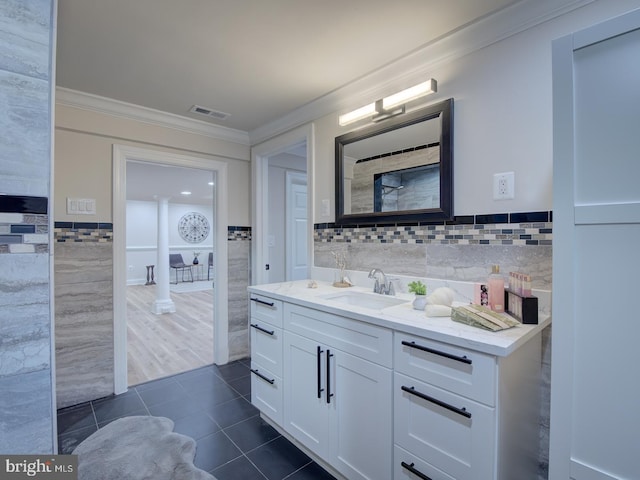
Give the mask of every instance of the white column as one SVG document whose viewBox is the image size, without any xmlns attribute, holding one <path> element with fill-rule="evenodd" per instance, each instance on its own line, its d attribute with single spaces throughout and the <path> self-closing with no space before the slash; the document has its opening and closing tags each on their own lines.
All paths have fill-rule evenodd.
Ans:
<svg viewBox="0 0 640 480">
<path fill-rule="evenodd" d="M 152 307 L 152 312 L 156 314 L 171 313 L 176 311 L 175 305 L 170 296 L 170 278 L 169 255 L 169 240 L 168 207 L 169 197 L 157 197 L 158 207 L 157 238 L 157 256 L 156 299 Z"/>
</svg>

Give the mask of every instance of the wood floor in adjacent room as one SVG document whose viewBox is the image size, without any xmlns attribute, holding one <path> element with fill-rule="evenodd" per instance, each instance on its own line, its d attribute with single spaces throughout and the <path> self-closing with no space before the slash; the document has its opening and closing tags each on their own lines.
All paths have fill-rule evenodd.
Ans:
<svg viewBox="0 0 640 480">
<path fill-rule="evenodd" d="M 169 293 L 175 304 L 176 313 L 156 315 L 150 311 L 155 298 L 155 286 L 134 285 L 127 287 L 127 327 L 128 385 L 131 386 L 208 365 L 213 364 L 213 289 L 184 293 Z"/>
</svg>

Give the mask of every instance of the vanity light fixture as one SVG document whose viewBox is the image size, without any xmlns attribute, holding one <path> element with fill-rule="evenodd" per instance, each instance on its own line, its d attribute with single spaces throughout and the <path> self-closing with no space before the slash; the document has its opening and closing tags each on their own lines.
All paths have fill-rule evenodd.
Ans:
<svg viewBox="0 0 640 480">
<path fill-rule="evenodd" d="M 375 102 L 339 116 L 339 125 L 344 126 L 371 116 L 372 121 L 377 122 L 387 119 L 405 112 L 405 104 L 420 97 L 437 92 L 437 82 L 434 78 L 386 97 Z"/>
</svg>

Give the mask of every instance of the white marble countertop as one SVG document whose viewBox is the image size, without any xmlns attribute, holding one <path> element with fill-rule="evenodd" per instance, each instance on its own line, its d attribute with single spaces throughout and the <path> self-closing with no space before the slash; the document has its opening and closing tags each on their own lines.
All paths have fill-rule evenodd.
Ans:
<svg viewBox="0 0 640 480">
<path fill-rule="evenodd" d="M 412 306 L 413 295 L 399 293 L 396 297 L 407 301 L 399 305 L 383 308 L 379 310 L 340 303 L 324 297 L 334 294 L 350 292 L 362 292 L 378 297 L 370 289 L 362 287 L 337 288 L 326 282 L 316 281 L 317 288 L 308 288 L 309 280 L 248 286 L 249 292 L 298 305 L 316 309 L 410 334 L 416 335 L 497 356 L 507 356 L 551 323 L 550 317 L 540 314 L 538 325 L 529 325 L 521 324 L 513 328 L 497 332 L 490 332 L 454 321 L 449 317 L 427 317 L 424 311 L 415 310 Z"/>
</svg>

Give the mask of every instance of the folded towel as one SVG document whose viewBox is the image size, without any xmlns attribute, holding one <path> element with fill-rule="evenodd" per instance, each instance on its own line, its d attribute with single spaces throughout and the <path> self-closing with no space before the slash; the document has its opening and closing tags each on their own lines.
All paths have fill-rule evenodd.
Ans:
<svg viewBox="0 0 640 480">
<path fill-rule="evenodd" d="M 436 289 L 427 297 L 426 302 L 427 304 L 425 308 L 426 315 L 431 317 L 442 316 L 451 316 L 451 307 L 454 297 L 454 291 L 447 287 L 441 287 Z"/>
</svg>

